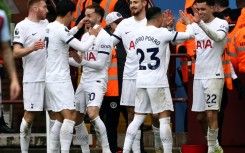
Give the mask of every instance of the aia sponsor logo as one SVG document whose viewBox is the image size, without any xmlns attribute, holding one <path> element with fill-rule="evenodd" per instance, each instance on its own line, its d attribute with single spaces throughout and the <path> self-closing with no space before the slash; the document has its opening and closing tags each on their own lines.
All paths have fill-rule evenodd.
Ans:
<svg viewBox="0 0 245 153">
<path fill-rule="evenodd" d="M 208 40 L 197 41 L 196 47 L 198 48 L 196 49 L 204 49 L 209 48 L 213 48 L 211 40 L 208 39 Z"/>
</svg>

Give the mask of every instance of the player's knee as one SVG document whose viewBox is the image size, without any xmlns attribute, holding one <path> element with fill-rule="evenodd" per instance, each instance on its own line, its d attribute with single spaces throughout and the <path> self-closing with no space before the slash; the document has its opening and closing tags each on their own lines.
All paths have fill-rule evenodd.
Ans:
<svg viewBox="0 0 245 153">
<path fill-rule="evenodd" d="M 207 117 L 206 116 L 204 113 L 198 113 L 196 118 L 199 123 L 207 122 L 206 121 Z"/>
<path fill-rule="evenodd" d="M 33 123 L 34 120 L 37 113 L 38 112 L 30 112 L 26 111 L 24 114 L 24 118 L 26 122 L 31 123 Z"/>
<path fill-rule="evenodd" d="M 87 113 L 90 119 L 90 120 L 94 120 L 95 118 L 99 116 L 99 114 L 98 113 L 94 111 L 88 110 Z"/>
</svg>

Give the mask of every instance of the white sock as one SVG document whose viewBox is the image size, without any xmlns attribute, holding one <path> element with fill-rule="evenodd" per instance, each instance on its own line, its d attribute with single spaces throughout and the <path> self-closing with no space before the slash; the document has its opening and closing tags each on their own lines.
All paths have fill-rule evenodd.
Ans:
<svg viewBox="0 0 245 153">
<path fill-rule="evenodd" d="M 63 123 L 60 130 L 60 139 L 61 149 L 61 153 L 69 153 L 70 148 L 72 140 L 73 135 L 73 131 L 75 123 L 74 121 L 68 119 L 64 119 Z"/>
<path fill-rule="evenodd" d="M 208 128 L 207 138 L 208 144 L 208 153 L 212 153 L 211 152 L 213 153 L 215 151 L 217 143 L 217 140 L 216 142 L 218 135 L 218 129 L 212 129 Z M 218 145 L 219 147 L 219 144 Z"/>
<path fill-rule="evenodd" d="M 170 126 L 170 117 L 165 117 L 167 118 L 163 118 L 159 119 L 160 125 L 160 136 L 163 146 L 164 152 L 167 153 L 172 153 L 172 147 L 173 143 L 172 136 L 172 132 Z"/>
<path fill-rule="evenodd" d="M 93 120 L 90 122 L 94 125 L 95 131 L 97 131 L 99 132 L 95 135 L 97 136 L 98 134 L 98 139 L 100 140 L 103 153 L 111 153 L 109 146 L 107 134 L 106 128 L 103 122 L 100 118 L 99 116 L 97 117 Z"/>
<path fill-rule="evenodd" d="M 154 137 L 155 149 L 157 149 L 162 148 L 162 144 L 161 141 L 159 128 L 156 127 L 152 125 L 153 133 L 154 133 Z"/>
<path fill-rule="evenodd" d="M 85 153 L 90 153 L 90 151 L 88 141 L 88 132 L 84 123 L 83 121 L 80 125 L 75 126 L 76 134 L 76 139 L 77 139 L 79 144 L 81 147 L 82 152 Z"/>
<path fill-rule="evenodd" d="M 54 124 L 51 130 L 50 131 L 50 139 L 49 141 L 50 145 L 50 149 L 49 147 L 50 152 L 55 153 L 59 153 L 60 151 L 60 131 L 62 124 L 62 123 L 57 120 L 55 120 Z"/>
<path fill-rule="evenodd" d="M 24 153 L 28 153 L 30 140 L 31 130 L 31 128 L 32 124 L 27 122 L 26 122 L 24 118 L 22 118 L 22 121 L 20 127 L 20 138 L 21 152 Z"/>
<path fill-rule="evenodd" d="M 146 115 L 139 115 L 135 114 L 134 117 L 133 121 L 130 123 L 127 129 L 126 135 L 123 148 L 123 153 L 129 153 L 131 149 L 133 143 L 137 134 L 138 129 L 139 129 L 141 124 L 144 122 Z M 140 146 L 140 142 L 139 145 L 137 146 Z"/>
<path fill-rule="evenodd" d="M 135 153 L 141 153 L 140 146 L 141 132 L 141 130 L 138 130 L 135 137 L 133 142 L 132 145 L 132 151 Z"/>
</svg>

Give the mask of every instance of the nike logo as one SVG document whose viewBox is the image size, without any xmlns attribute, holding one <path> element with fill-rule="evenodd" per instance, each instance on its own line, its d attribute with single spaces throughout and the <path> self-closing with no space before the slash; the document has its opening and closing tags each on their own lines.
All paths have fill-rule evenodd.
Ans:
<svg viewBox="0 0 245 153">
<path fill-rule="evenodd" d="M 124 33 L 127 34 L 131 32 L 132 31 L 129 31 L 127 32 Z"/>
<path fill-rule="evenodd" d="M 195 35 L 198 35 L 200 33 L 195 33 Z"/>
<path fill-rule="evenodd" d="M 215 105 L 208 105 L 208 107 L 213 107 Z"/>
<path fill-rule="evenodd" d="M 32 36 L 35 36 L 37 33 L 38 32 L 34 33 L 33 32 Z"/>
</svg>

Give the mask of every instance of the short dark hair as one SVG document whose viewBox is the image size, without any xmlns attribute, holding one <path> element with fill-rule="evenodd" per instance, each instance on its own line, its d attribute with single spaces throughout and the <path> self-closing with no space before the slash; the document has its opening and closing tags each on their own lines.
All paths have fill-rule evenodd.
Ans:
<svg viewBox="0 0 245 153">
<path fill-rule="evenodd" d="M 229 5 L 229 0 L 215 0 L 215 5 L 217 5 L 223 7 L 228 7 Z"/>
<path fill-rule="evenodd" d="M 59 16 L 64 17 L 67 13 L 71 12 L 75 12 L 76 8 L 76 7 L 75 3 L 70 0 L 62 0 L 58 2 L 56 8 L 56 12 L 57 16 Z"/>
<path fill-rule="evenodd" d="M 104 9 L 98 4 L 94 3 L 95 4 L 89 5 L 90 6 L 86 7 L 86 11 L 88 9 L 94 9 L 96 14 L 100 15 L 101 17 L 101 22 L 103 18 L 105 13 Z"/>
<path fill-rule="evenodd" d="M 154 19 L 156 19 L 157 16 L 161 14 L 162 14 L 161 9 L 158 7 L 151 7 L 147 9 L 146 12 L 146 18 L 148 21 Z"/>
<path fill-rule="evenodd" d="M 213 0 L 197 0 L 194 2 L 198 3 L 202 3 L 206 2 L 206 4 L 210 6 L 214 6 L 215 5 L 215 1 Z"/>
<path fill-rule="evenodd" d="M 32 5 L 41 1 L 45 1 L 46 3 L 46 0 L 29 0 L 27 1 L 27 5 L 28 11 L 30 9 Z"/>
</svg>

